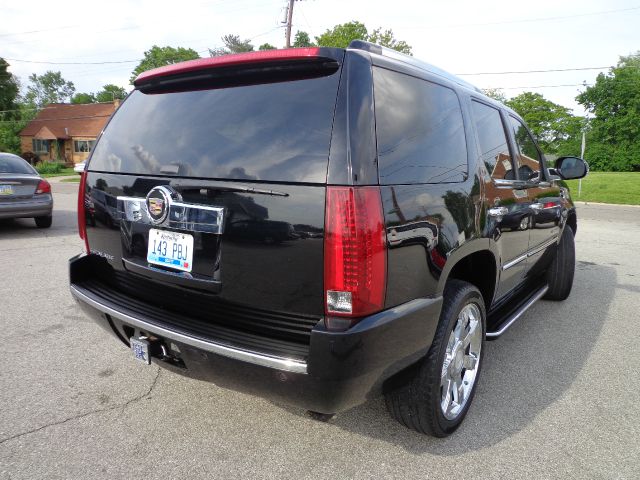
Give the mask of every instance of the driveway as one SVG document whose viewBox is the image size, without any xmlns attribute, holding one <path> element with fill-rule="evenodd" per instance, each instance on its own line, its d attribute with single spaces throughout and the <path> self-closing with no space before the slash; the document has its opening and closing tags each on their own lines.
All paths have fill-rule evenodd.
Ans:
<svg viewBox="0 0 640 480">
<path fill-rule="evenodd" d="M 0 478 L 278 478 L 510 478 L 640 478 L 640 349 L 637 342 L 640 331 L 640 208 L 580 204 L 577 243 L 578 261 L 573 294 L 565 303 L 539 302 L 499 340 L 487 344 L 486 361 L 475 401 L 463 426 L 450 439 L 438 440 L 413 433 L 390 419 L 380 398 L 342 414 L 326 425 L 307 418 L 303 411 L 195 381 L 133 361 L 132 354 L 82 315 L 67 290 L 67 259 L 82 250 L 76 231 L 76 184 L 54 182 L 55 212 L 51 230 L 38 230 L 30 219 L 0 223 L 0 326 L 4 364 L 0 372 Z"/>
</svg>

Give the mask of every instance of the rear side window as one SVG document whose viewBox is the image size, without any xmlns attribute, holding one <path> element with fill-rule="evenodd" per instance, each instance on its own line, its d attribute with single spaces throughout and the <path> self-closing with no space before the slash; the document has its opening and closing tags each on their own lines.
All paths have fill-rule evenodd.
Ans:
<svg viewBox="0 0 640 480">
<path fill-rule="evenodd" d="M 374 87 L 380 184 L 406 184 L 460 182 L 465 180 L 467 171 L 467 152 L 463 120 L 460 104 L 456 94 L 452 89 L 420 79 L 381 68 L 374 67 Z"/>
<path fill-rule="evenodd" d="M 96 171 L 225 179 L 308 182 L 313 183 L 325 183 L 331 134 L 339 77 L 337 72 L 325 77 L 276 83 L 238 86 L 205 90 L 147 94 L 137 90 L 131 94 L 111 120 L 93 152 L 89 168 Z"/>
<path fill-rule="evenodd" d="M 11 174 L 36 174 L 35 170 L 25 161 L 21 158 L 13 155 L 5 154 L 0 154 L 0 174 L 6 173 Z"/>
<path fill-rule="evenodd" d="M 513 166 L 508 146 L 507 138 L 499 110 L 479 102 L 472 101 L 472 111 L 479 142 L 481 160 L 492 178 L 505 179 L 515 179 L 514 175 Z"/>
</svg>

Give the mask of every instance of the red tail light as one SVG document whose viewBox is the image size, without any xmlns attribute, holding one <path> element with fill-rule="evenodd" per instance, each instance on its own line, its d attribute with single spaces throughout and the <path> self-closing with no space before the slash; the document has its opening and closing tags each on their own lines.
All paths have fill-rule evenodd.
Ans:
<svg viewBox="0 0 640 480">
<path fill-rule="evenodd" d="M 40 194 L 51 193 L 51 185 L 45 180 L 40 180 L 39 184 L 38 184 L 36 189 L 35 194 Z"/>
<path fill-rule="evenodd" d="M 325 312 L 328 317 L 347 317 L 356 318 L 374 313 L 383 309 L 386 289 L 386 254 L 385 233 L 380 192 L 378 187 L 329 187 L 327 189 L 325 218 L 324 265 Z"/>
<path fill-rule="evenodd" d="M 78 218 L 78 230 L 80 238 L 84 240 L 86 252 L 90 253 L 89 245 L 87 236 L 86 227 L 85 202 L 86 180 L 86 172 L 81 173 L 81 178 L 78 193 L 78 202 L 77 206 Z"/>
</svg>

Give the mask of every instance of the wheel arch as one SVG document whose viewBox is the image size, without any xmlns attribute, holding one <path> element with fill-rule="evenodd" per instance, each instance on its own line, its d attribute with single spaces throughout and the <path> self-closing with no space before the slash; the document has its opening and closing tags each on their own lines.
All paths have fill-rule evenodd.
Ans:
<svg viewBox="0 0 640 480">
<path fill-rule="evenodd" d="M 439 294 L 443 294 L 446 284 L 452 279 L 462 280 L 471 283 L 479 289 L 483 297 L 485 304 L 485 308 L 489 310 L 494 297 L 499 276 L 497 256 L 491 247 L 489 239 L 483 239 L 471 242 L 452 253 L 447 262 L 440 278 L 438 286 L 438 290 Z"/>
</svg>

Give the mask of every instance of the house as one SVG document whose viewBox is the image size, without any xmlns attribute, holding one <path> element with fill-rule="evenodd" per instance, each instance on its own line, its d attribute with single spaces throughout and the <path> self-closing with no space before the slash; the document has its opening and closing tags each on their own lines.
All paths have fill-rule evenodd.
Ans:
<svg viewBox="0 0 640 480">
<path fill-rule="evenodd" d="M 95 144 L 96 139 L 119 104 L 119 100 L 112 102 L 89 104 L 71 104 L 59 103 L 46 105 L 31 122 L 30 121 L 20 133 L 22 153 L 32 152 L 39 156 L 42 161 L 60 160 L 70 165 L 84 161 Z"/>
</svg>

